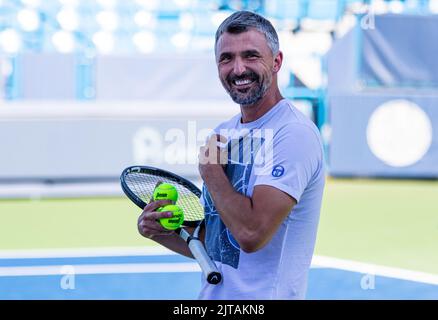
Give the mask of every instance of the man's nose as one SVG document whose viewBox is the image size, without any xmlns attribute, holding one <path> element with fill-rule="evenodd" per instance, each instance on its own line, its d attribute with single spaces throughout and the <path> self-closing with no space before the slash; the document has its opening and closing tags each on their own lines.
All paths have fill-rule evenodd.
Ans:
<svg viewBox="0 0 438 320">
<path fill-rule="evenodd" d="M 243 74 L 245 72 L 246 68 L 242 60 L 238 58 L 234 60 L 233 70 L 234 74 L 239 75 Z"/>
</svg>

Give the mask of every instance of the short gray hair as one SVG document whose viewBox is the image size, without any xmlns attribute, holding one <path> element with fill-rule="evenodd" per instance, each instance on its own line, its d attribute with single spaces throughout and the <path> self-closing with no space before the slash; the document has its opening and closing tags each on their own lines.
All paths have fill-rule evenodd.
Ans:
<svg viewBox="0 0 438 320">
<path fill-rule="evenodd" d="M 234 34 L 237 34 L 245 32 L 252 28 L 253 28 L 264 34 L 267 40 L 267 43 L 271 50 L 274 56 L 279 52 L 279 42 L 277 33 L 275 29 L 272 24 L 268 20 L 261 16 L 255 13 L 248 11 L 237 11 L 224 20 L 218 28 L 215 38 L 215 54 L 217 47 L 217 43 L 222 34 L 226 32 Z"/>
</svg>

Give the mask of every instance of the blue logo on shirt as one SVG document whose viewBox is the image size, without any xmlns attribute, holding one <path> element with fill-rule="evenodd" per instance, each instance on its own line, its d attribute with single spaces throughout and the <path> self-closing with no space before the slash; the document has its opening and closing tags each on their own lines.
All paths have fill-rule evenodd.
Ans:
<svg viewBox="0 0 438 320">
<path fill-rule="evenodd" d="M 285 170 L 283 166 L 279 165 L 277 165 L 273 168 L 272 172 L 272 176 L 275 177 L 281 177 L 283 175 Z"/>
</svg>

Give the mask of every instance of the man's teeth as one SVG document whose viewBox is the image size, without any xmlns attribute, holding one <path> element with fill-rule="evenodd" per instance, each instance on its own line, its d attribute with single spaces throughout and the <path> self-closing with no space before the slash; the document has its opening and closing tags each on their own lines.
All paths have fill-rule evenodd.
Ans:
<svg viewBox="0 0 438 320">
<path fill-rule="evenodd" d="M 237 85 L 244 85 L 248 84 L 252 82 L 251 80 L 246 79 L 244 80 L 236 80 L 235 83 Z"/>
</svg>

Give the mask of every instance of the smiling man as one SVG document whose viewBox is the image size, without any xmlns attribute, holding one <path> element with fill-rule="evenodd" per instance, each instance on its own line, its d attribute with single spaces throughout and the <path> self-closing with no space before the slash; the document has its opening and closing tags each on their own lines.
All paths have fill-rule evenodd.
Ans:
<svg viewBox="0 0 438 320">
<path fill-rule="evenodd" d="M 208 144 L 200 149 L 199 170 L 204 183 L 202 201 L 205 207 L 206 221 L 205 244 L 208 252 L 223 273 L 223 282 L 215 287 L 203 282 L 200 299 L 304 299 L 306 290 L 307 276 L 314 249 L 324 185 L 323 153 L 319 132 L 315 125 L 282 96 L 278 87 L 277 75 L 282 65 L 283 56 L 280 50 L 277 33 L 269 21 L 259 15 L 244 10 L 233 14 L 220 25 L 216 34 L 215 53 L 219 76 L 223 86 L 234 102 L 240 105 L 240 113 L 230 120 L 218 126 Z M 216 139 L 228 144 L 226 148 L 218 148 Z M 218 163 L 225 152 L 227 163 Z"/>
<path fill-rule="evenodd" d="M 283 56 L 280 50 L 277 33 L 269 21 L 258 15 L 247 11 L 241 11 L 233 14 L 222 23 L 216 33 L 215 53 L 220 81 L 234 102 L 240 106 L 240 113 L 218 126 L 206 145 L 199 150 L 199 171 L 204 183 L 201 200 L 205 211 L 205 232 L 201 235 L 208 253 L 216 263 L 223 275 L 223 281 L 216 286 L 203 281 L 199 299 L 305 299 L 308 271 L 314 250 L 324 185 L 323 151 L 318 129 L 310 120 L 296 109 L 289 100 L 283 98 L 278 87 L 277 76 L 282 64 Z M 166 231 L 154 221 L 161 214 L 154 211 L 161 203 L 153 203 L 144 210 L 138 221 L 138 229 L 141 234 L 179 253 L 190 256 L 186 244 L 172 232 Z"/>
</svg>

